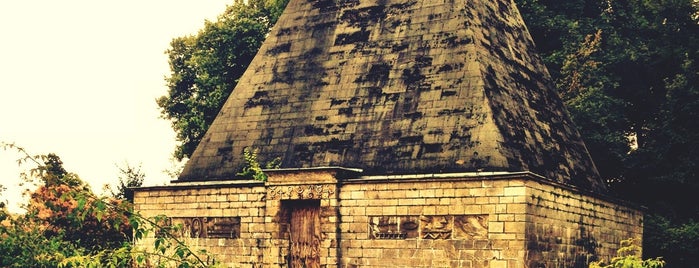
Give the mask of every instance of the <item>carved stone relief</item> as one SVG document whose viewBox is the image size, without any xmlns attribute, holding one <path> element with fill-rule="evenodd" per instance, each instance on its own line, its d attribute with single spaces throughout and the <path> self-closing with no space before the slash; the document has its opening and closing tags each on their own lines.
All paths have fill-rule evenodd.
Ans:
<svg viewBox="0 0 699 268">
<path fill-rule="evenodd" d="M 432 215 L 426 216 L 422 216 L 377 216 L 369 217 L 369 235 L 370 239 L 408 239 L 412 238 L 427 239 L 480 239 L 487 238 L 488 226 L 488 215 Z"/>
<path fill-rule="evenodd" d="M 447 239 L 451 238 L 453 226 L 453 216 L 420 216 L 421 226 L 422 239 Z"/>
<path fill-rule="evenodd" d="M 240 237 L 240 217 L 177 217 L 175 218 L 170 218 L 169 224 L 172 226 L 180 224 L 182 228 L 179 234 L 183 237 L 196 238 L 227 238 L 234 239 Z"/>
<path fill-rule="evenodd" d="M 418 235 L 418 228 L 419 224 L 416 216 L 405 216 L 401 217 L 395 216 L 381 216 L 379 217 L 371 217 L 369 224 L 369 231 L 371 239 L 397 239 L 416 238 Z"/>
<path fill-rule="evenodd" d="M 454 216 L 454 234 L 455 238 L 474 239 L 487 239 L 488 229 L 488 219 L 487 215 L 463 215 L 459 216 Z"/>
<path fill-rule="evenodd" d="M 328 185 L 293 185 L 289 186 L 271 186 L 267 188 L 267 197 L 270 199 L 325 199 L 330 197 L 335 191 L 334 186 Z"/>
</svg>

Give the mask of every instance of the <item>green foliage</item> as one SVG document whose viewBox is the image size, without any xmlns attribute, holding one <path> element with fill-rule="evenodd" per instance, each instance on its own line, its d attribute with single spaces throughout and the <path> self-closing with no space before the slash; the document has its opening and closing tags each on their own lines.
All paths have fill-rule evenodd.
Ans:
<svg viewBox="0 0 699 268">
<path fill-rule="evenodd" d="M 4 207 L 0 208 L 0 267 L 215 267 L 215 259 L 204 251 L 191 250 L 178 236 L 178 226 L 168 226 L 166 217 L 162 216 L 147 218 L 134 211 L 131 202 L 117 199 L 97 196 L 77 176 L 65 170 L 58 156 L 51 155 L 30 156 L 24 149 L 13 144 L 2 143 L 3 148 L 15 149 L 24 155 L 19 162 L 35 164 L 37 166 L 21 176 L 24 180 L 34 180 L 39 189 L 31 193 L 29 204 L 25 206 L 27 213 L 17 216 L 10 215 Z M 155 237 L 155 243 L 152 247 L 144 246 L 135 247 L 129 234 L 132 230 L 134 239 L 138 240 Z"/>
<path fill-rule="evenodd" d="M 644 223 L 645 227 L 644 240 L 644 253 L 656 256 L 663 256 L 669 261 L 669 265 L 675 267 L 693 267 L 692 265 L 699 263 L 699 222 L 693 220 L 689 220 L 682 222 L 672 222 L 665 217 L 657 214 L 646 215 Z"/>
<path fill-rule="evenodd" d="M 643 260 L 640 256 L 641 247 L 635 245 L 633 239 L 620 241 L 620 247 L 617 251 L 617 257 L 615 257 L 606 264 L 602 261 L 598 262 L 593 262 L 588 266 L 591 268 L 661 268 L 665 266 L 665 262 L 661 257 Z"/>
<path fill-rule="evenodd" d="M 62 260 L 58 267 L 218 267 L 215 259 L 204 250 L 194 251 L 176 235 L 182 227 L 178 226 L 169 226 L 167 217 L 162 215 L 151 218 L 145 218 L 133 212 L 129 220 L 134 229 L 134 239 L 139 240 L 149 237 L 154 237 L 152 249 L 137 247 L 129 243 L 125 243 L 120 247 L 110 250 L 104 250 L 89 254 L 76 254 Z"/>
<path fill-rule="evenodd" d="M 691 231 L 699 219 L 699 204 L 696 200 L 696 194 L 699 190 L 699 149 L 699 105 L 699 19 L 699 2 L 692 0 L 662 0 L 656 1 L 638 0 L 620 1 L 574 0 L 570 1 L 534 0 L 516 0 L 535 42 L 560 90 L 574 121 L 577 125 L 601 174 L 615 194 L 648 207 L 654 219 L 645 223 L 644 254 L 663 255 L 673 267 L 699 267 L 699 262 L 694 258 L 699 240 Z"/>
<path fill-rule="evenodd" d="M 135 167 L 131 166 L 127 163 L 124 167 L 118 167 L 120 172 L 120 176 L 118 178 L 118 184 L 116 187 L 116 191 L 110 188 L 109 189 L 113 198 L 133 202 L 134 195 L 134 191 L 132 188 L 141 186 L 145 178 L 145 174 L 141 170 L 141 166 Z"/>
<path fill-rule="evenodd" d="M 197 35 L 174 38 L 168 51 L 171 74 L 166 80 L 169 88 L 168 94 L 157 99 L 163 118 L 170 120 L 180 143 L 175 152 L 175 157 L 180 160 L 190 156 L 214 119 L 261 45 L 269 31 L 276 21 L 288 0 L 256 0 L 252 1 L 237 1 L 213 22 L 207 21 Z"/>
<path fill-rule="evenodd" d="M 5 215 L 6 219 L 3 224 L 0 224 L 0 267 L 55 267 L 68 256 L 80 254 L 81 250 L 71 243 L 66 241 L 60 236 L 47 237 L 39 227 L 31 223 L 30 219 L 23 217 L 15 218 L 7 215 L 7 211 L 3 210 L 0 215 Z"/>
<path fill-rule="evenodd" d="M 608 181 L 620 177 L 623 170 L 619 169 L 631 148 L 629 140 L 628 121 L 623 115 L 628 104 L 623 100 L 605 93 L 616 85 L 610 78 L 605 78 L 604 70 L 607 64 L 601 58 L 602 31 L 598 30 L 595 34 L 588 34 L 579 46 L 566 57 L 560 70 L 561 77 L 557 80 L 557 85 L 573 120 L 580 129 L 581 134 L 585 140 L 600 173 L 604 174 Z"/>
<path fill-rule="evenodd" d="M 245 147 L 243 154 L 244 160 L 246 161 L 246 165 L 241 169 L 243 170 L 235 175 L 245 178 L 252 179 L 260 181 L 267 181 L 267 175 L 263 171 L 261 166 L 257 158 L 258 149 L 250 149 L 249 147 Z M 279 167 L 281 160 L 277 158 L 265 164 L 265 168 L 270 169 L 280 168 Z"/>
</svg>

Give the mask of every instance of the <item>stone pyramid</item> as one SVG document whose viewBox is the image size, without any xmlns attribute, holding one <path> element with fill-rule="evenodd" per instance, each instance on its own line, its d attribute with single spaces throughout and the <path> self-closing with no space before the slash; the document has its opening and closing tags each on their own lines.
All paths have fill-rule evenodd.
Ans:
<svg viewBox="0 0 699 268">
<path fill-rule="evenodd" d="M 245 162 L 241 155 L 245 147 L 257 149 L 261 163 L 279 157 L 283 168 L 303 168 L 337 166 L 362 169 L 365 175 L 471 172 L 531 172 L 557 182 L 587 190 L 604 191 L 604 186 L 586 148 L 557 95 L 545 67 L 535 51 L 535 46 L 514 3 L 507 0 L 291 0 L 283 14 L 234 90 L 180 176 L 180 181 L 233 179 Z"/>
</svg>

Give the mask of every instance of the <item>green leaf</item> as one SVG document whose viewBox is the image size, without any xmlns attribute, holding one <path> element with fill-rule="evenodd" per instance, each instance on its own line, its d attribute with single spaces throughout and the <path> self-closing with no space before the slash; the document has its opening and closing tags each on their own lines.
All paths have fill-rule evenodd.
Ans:
<svg viewBox="0 0 699 268">
<path fill-rule="evenodd" d="M 86 203 L 86 198 L 83 196 L 82 196 L 77 199 L 77 210 L 83 210 Z"/>
</svg>

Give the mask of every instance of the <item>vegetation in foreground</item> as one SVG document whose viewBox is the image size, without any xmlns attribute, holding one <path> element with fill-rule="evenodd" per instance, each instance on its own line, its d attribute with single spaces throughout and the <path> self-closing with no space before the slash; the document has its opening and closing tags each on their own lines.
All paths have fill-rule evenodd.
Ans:
<svg viewBox="0 0 699 268">
<path fill-rule="evenodd" d="M 26 213 L 19 215 L 11 215 L 7 210 L 4 203 L 0 203 L 0 267 L 212 267 L 216 265 L 215 259 L 204 251 L 195 251 L 182 242 L 176 234 L 181 226 L 165 226 L 166 218 L 162 216 L 147 218 L 134 211 L 130 199 L 133 195 L 126 186 L 139 186 L 144 176 L 136 169 L 128 167 L 123 169 L 117 190 L 111 197 L 98 197 L 91 191 L 90 187 L 75 174 L 65 170 L 59 157 L 53 154 L 32 156 L 22 148 L 13 144 L 1 143 L 5 150 L 15 150 L 24 156 L 18 162 L 34 165 L 29 171 L 20 175 L 23 182 L 37 185 L 36 189 L 29 193 L 29 202 L 24 206 Z M 145 237 L 154 237 L 154 244 L 138 247 L 132 242 Z"/>
</svg>

